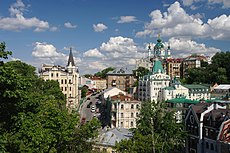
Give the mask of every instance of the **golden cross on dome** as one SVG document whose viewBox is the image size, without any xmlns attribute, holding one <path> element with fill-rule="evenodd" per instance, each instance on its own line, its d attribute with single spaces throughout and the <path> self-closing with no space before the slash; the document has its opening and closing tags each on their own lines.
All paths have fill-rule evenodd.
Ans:
<svg viewBox="0 0 230 153">
<path fill-rule="evenodd" d="M 158 38 L 160 38 L 160 32 L 158 35 Z"/>
</svg>

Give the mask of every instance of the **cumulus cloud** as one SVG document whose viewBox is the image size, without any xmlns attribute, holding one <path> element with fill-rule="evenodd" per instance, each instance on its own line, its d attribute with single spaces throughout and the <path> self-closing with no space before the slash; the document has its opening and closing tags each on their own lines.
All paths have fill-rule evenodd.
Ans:
<svg viewBox="0 0 230 153">
<path fill-rule="evenodd" d="M 66 56 L 62 53 L 58 53 L 56 48 L 51 44 L 47 44 L 46 42 L 35 42 L 34 44 L 34 48 L 32 54 L 34 57 L 43 58 L 58 57 L 63 57 Z"/>
<path fill-rule="evenodd" d="M 52 64 L 65 66 L 67 63 L 67 59 L 68 61 L 69 54 L 65 54 L 57 50 L 57 49 L 54 45 L 46 43 L 47 42 L 36 42 L 32 45 L 34 46 L 32 53 L 32 56 L 35 57 L 34 62 L 31 63 L 31 64 L 39 67 L 39 65 L 44 64 Z M 81 63 L 81 58 L 79 57 L 74 57 L 74 61 L 76 65 L 80 65 L 78 64 Z M 65 51 L 65 48 L 64 49 Z"/>
<path fill-rule="evenodd" d="M 134 16 L 121 16 L 117 23 L 128 23 L 137 21 L 136 17 Z"/>
<path fill-rule="evenodd" d="M 93 24 L 93 28 L 95 32 L 102 32 L 108 28 L 107 26 L 101 23 L 97 23 L 99 24 L 94 25 L 96 24 Z"/>
<path fill-rule="evenodd" d="M 103 58 L 104 56 L 96 47 L 95 49 L 91 49 L 87 51 L 83 54 L 83 57 L 90 57 Z"/>
<path fill-rule="evenodd" d="M 69 22 L 65 22 L 67 23 L 64 23 L 64 26 L 67 28 L 77 28 L 77 25 L 73 25 Z"/>
<path fill-rule="evenodd" d="M 216 53 L 221 51 L 220 49 L 212 47 L 209 47 L 202 43 L 199 43 L 195 41 L 189 39 L 181 38 L 177 38 L 171 37 L 168 42 L 170 45 L 172 50 L 172 54 L 176 57 L 185 57 L 191 55 L 191 53 L 202 54 L 206 55 L 207 56 L 212 56 Z"/>
<path fill-rule="evenodd" d="M 159 10 L 155 10 L 150 13 L 151 20 L 150 22 L 145 24 L 144 29 L 143 31 L 140 31 L 136 33 L 137 38 L 138 37 L 155 36 L 160 32 L 162 36 L 171 37 L 190 37 L 192 38 L 197 37 L 202 38 L 223 39 L 230 38 L 229 31 L 230 31 L 229 27 L 230 17 L 225 15 L 223 15 L 214 19 L 209 19 L 207 23 L 204 23 L 202 20 L 203 17 L 199 14 L 191 15 L 187 14 L 183 8 L 181 7 L 179 2 L 174 2 L 176 3 L 171 4 L 167 10 L 167 12 L 163 12 L 163 13 Z M 221 23 L 224 23 L 221 27 L 217 29 L 213 22 L 215 21 L 215 20 Z"/>
<path fill-rule="evenodd" d="M 25 18 L 23 14 L 23 13 L 26 9 L 26 7 L 24 3 L 20 0 L 17 0 L 16 3 L 12 4 L 9 9 L 10 15 L 10 17 L 6 17 L 0 18 L 0 29 L 4 30 L 8 30 L 19 31 L 25 29 L 35 28 L 34 32 L 39 32 L 44 31 L 49 28 L 49 24 L 47 21 L 43 21 L 35 17 L 29 18 Z"/>
<path fill-rule="evenodd" d="M 122 37 L 123 36 L 119 36 L 115 37 L 111 37 L 107 42 L 103 42 L 98 48 L 90 49 L 90 50 L 83 53 L 83 60 L 84 62 L 79 65 L 80 69 L 82 68 L 80 67 L 84 67 L 84 72 L 86 68 L 88 70 L 84 73 L 95 72 L 96 72 L 108 67 L 126 67 L 124 66 L 131 67 L 129 66 L 134 67 L 137 58 L 140 58 L 144 56 L 143 51 L 144 49 L 136 44 L 132 38 Z M 98 58 L 102 58 L 99 61 Z"/>
</svg>

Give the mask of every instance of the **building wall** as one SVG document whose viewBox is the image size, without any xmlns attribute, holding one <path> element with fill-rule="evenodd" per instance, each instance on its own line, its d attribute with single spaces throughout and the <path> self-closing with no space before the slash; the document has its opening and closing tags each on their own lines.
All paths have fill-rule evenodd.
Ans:
<svg viewBox="0 0 230 153">
<path fill-rule="evenodd" d="M 127 101 L 113 101 L 112 104 L 112 128 L 115 127 L 128 128 L 126 129 L 132 128 L 136 128 L 136 122 L 139 116 L 141 104 L 139 101 L 129 101 L 127 98 Z"/>
<path fill-rule="evenodd" d="M 66 105 L 69 108 L 74 108 L 78 107 L 79 98 L 78 95 L 78 83 L 79 73 L 78 73 L 71 68 L 67 70 L 63 69 L 63 67 L 57 66 L 49 66 L 43 65 L 41 69 L 45 71 L 41 71 L 40 76 L 42 78 L 45 80 L 54 80 L 59 82 L 59 85 L 61 90 L 66 97 L 67 102 Z"/>
<path fill-rule="evenodd" d="M 107 88 L 114 87 L 116 87 L 124 91 L 128 91 L 129 88 L 132 87 L 133 83 L 134 85 L 134 76 L 132 75 L 119 75 L 115 74 L 117 75 L 107 75 Z"/>
<path fill-rule="evenodd" d="M 95 81 L 94 79 L 95 88 L 101 90 L 107 89 L 106 88 L 106 79 L 96 79 Z"/>
<path fill-rule="evenodd" d="M 164 74 L 154 74 L 150 76 L 148 77 L 150 78 L 145 78 L 139 81 L 139 84 L 138 99 L 142 101 L 150 100 L 152 101 L 154 100 L 156 102 L 161 100 L 160 94 L 159 92 L 164 88 L 169 86 L 170 82 L 170 77 L 168 75 Z"/>
</svg>

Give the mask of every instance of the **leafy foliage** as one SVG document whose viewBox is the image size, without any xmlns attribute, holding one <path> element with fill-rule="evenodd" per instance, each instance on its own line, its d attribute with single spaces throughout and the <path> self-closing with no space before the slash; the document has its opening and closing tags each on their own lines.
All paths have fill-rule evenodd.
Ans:
<svg viewBox="0 0 230 153">
<path fill-rule="evenodd" d="M 106 78 L 106 74 L 110 71 L 112 71 L 116 68 L 109 67 L 101 71 L 94 74 L 94 76 L 96 76 L 100 77 L 104 79 Z"/>
<path fill-rule="evenodd" d="M 220 84 L 229 83 L 230 81 L 230 63 L 229 65 L 230 58 L 230 53 L 229 51 L 227 52 L 219 52 L 215 54 L 212 58 L 212 63 L 208 65 L 207 63 L 201 63 L 202 65 L 202 67 L 198 68 L 194 68 L 190 69 L 187 71 L 188 75 L 185 79 L 185 83 L 190 83 L 188 84 L 197 83 L 204 83 L 213 84 L 217 83 Z"/>
<path fill-rule="evenodd" d="M 148 101 L 143 103 L 140 114 L 140 117 L 138 121 L 137 127 L 138 128 L 134 130 L 134 135 L 131 139 L 122 141 L 116 145 L 118 152 L 123 152 L 144 153 L 166 153 L 180 148 L 184 145 L 185 135 L 182 124 L 175 123 L 175 119 L 173 117 L 173 112 L 168 110 L 167 109 L 165 103 L 157 103 Z"/>
<path fill-rule="evenodd" d="M 59 87 L 59 83 L 56 81 L 45 81 L 37 77 L 35 73 L 35 68 L 19 61 L 13 61 L 0 65 L 0 140 L 0 152 L 15 152 L 13 153 L 22 152 L 80 152 L 84 149 L 85 152 L 90 152 L 93 144 L 89 140 L 94 138 L 97 134 L 97 130 L 100 125 L 98 120 L 94 120 L 83 125 L 80 125 L 78 113 L 74 112 L 69 113 L 65 105 L 65 98 Z M 4 51 L 4 47 L 0 49 Z"/>
<path fill-rule="evenodd" d="M 146 68 L 142 67 L 139 67 L 135 70 L 133 70 L 133 73 L 136 78 L 143 77 L 143 76 L 148 74 L 149 73 L 151 72 Z"/>
<path fill-rule="evenodd" d="M 8 55 L 12 55 L 12 52 L 10 51 L 5 51 L 6 47 L 6 46 L 5 42 L 1 42 L 0 45 L 0 59 L 3 58 L 3 59 L 7 59 L 8 57 Z"/>
</svg>

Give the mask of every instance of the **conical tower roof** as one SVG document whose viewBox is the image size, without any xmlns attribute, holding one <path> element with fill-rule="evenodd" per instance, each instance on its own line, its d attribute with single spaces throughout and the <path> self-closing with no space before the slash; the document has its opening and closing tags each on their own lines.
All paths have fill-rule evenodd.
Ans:
<svg viewBox="0 0 230 153">
<path fill-rule="evenodd" d="M 162 64 L 160 60 L 159 61 L 157 57 L 154 63 L 154 65 L 152 69 L 152 74 L 160 73 L 164 73 L 164 70 Z"/>
<path fill-rule="evenodd" d="M 70 48 L 70 50 L 68 62 L 67 66 L 70 66 L 71 63 L 71 66 L 75 66 L 74 60 L 72 52 L 72 48 Z"/>
</svg>

